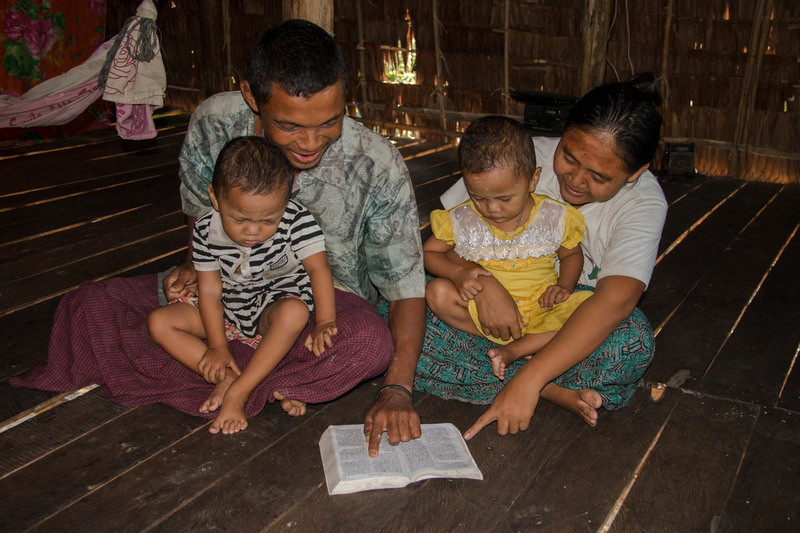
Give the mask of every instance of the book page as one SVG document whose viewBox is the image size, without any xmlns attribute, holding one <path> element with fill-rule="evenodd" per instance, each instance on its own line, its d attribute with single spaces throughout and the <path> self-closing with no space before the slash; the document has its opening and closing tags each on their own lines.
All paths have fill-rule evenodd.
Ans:
<svg viewBox="0 0 800 533">
<path fill-rule="evenodd" d="M 379 456 L 371 459 L 368 454 L 368 446 L 365 440 L 362 425 L 349 425 L 347 426 L 331 426 L 334 448 L 336 452 L 342 480 L 363 478 L 377 475 L 384 476 L 399 476 L 408 478 L 409 474 L 397 449 L 389 444 L 386 434 L 382 436 Z"/>
<path fill-rule="evenodd" d="M 422 424 L 422 438 L 403 444 L 400 448 L 414 479 L 421 479 L 418 475 L 424 472 L 434 473 L 443 477 L 454 476 L 458 473 L 469 473 L 471 477 L 477 475 L 476 479 L 483 479 L 458 429 L 451 424 Z"/>
</svg>

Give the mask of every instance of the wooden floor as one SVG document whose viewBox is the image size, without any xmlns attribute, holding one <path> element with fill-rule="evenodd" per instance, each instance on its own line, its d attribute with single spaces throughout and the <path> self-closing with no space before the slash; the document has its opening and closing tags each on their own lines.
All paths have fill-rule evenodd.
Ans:
<svg viewBox="0 0 800 533">
<path fill-rule="evenodd" d="M 800 187 L 701 177 L 663 185 L 670 207 L 653 281 L 640 305 L 657 331 L 658 353 L 645 379 L 668 385 L 660 401 L 652 401 L 650 387 L 640 389 L 625 410 L 601 413 L 597 428 L 589 428 L 574 415 L 542 402 L 527 432 L 499 438 L 492 425 L 469 444 L 485 481 L 428 480 L 403 489 L 328 497 L 316 442 L 328 424 L 361 423 L 378 385 L 367 382 L 334 403 L 310 406 L 306 417 L 291 420 L 274 404 L 250 421 L 250 429 L 234 436 L 209 435 L 206 421 L 157 405 L 130 409 L 106 401 L 100 388 L 67 395 L 11 388 L 6 379 L 45 358 L 48 335 L 58 298 L 84 280 L 158 272 L 184 258 L 186 239 L 178 196 L 177 156 L 186 126 L 186 116 L 160 119 L 157 140 L 125 143 L 108 133 L 51 145 L 0 152 L 0 370 L 0 454 L 0 531 L 617 531 L 800 531 L 800 368 L 793 368 L 799 344 Z M 415 182 L 424 234 L 438 195 L 458 177 L 454 147 L 405 140 L 399 144 Z M 485 409 L 481 407 L 415 393 L 416 407 L 424 423 L 451 421 L 464 431 Z"/>
</svg>

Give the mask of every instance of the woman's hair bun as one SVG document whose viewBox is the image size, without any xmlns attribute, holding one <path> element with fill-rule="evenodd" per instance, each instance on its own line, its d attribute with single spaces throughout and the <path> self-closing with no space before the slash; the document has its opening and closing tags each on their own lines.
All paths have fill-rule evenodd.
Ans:
<svg viewBox="0 0 800 533">
<path fill-rule="evenodd" d="M 641 72 L 633 75 L 626 85 L 632 89 L 639 91 L 644 96 L 656 107 L 662 105 L 662 99 L 655 76 L 650 72 Z"/>
</svg>

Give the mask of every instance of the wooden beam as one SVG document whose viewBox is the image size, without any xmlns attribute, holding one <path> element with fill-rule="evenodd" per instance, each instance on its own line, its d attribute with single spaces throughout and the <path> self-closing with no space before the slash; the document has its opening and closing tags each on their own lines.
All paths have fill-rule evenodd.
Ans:
<svg viewBox="0 0 800 533">
<path fill-rule="evenodd" d="M 603 82 L 605 74 L 606 54 L 606 47 L 609 28 L 608 22 L 612 4 L 611 0 L 587 0 L 586 13 L 583 22 L 582 32 L 584 37 L 583 59 L 581 68 L 580 93 L 582 95 Z"/>
<path fill-rule="evenodd" d="M 758 0 L 754 10 L 750 41 L 747 51 L 748 56 L 738 105 L 733 147 L 730 164 L 731 175 L 736 178 L 740 177 L 743 165 L 740 147 L 746 143 L 747 134 L 745 130 L 748 126 L 754 103 L 757 89 L 758 70 L 761 63 L 759 55 L 763 55 L 763 50 L 760 50 L 762 39 L 761 33 L 767 30 L 769 22 L 768 14 L 771 10 L 772 0 Z M 767 7 L 768 3 L 770 7 L 768 11 Z"/>
<path fill-rule="evenodd" d="M 509 41 L 510 37 L 510 27 L 509 23 L 510 13 L 510 0 L 505 0 L 504 11 L 504 86 L 503 95 L 504 115 L 507 116 L 510 114 L 510 95 L 509 88 L 510 66 L 510 45 Z"/>
<path fill-rule="evenodd" d="M 447 130 L 444 95 L 443 74 L 444 73 L 443 62 L 444 58 L 441 49 L 440 37 L 439 4 L 438 0 L 432 0 L 432 6 L 434 33 L 434 40 L 436 60 L 436 70 L 437 74 L 436 85 L 436 89 L 437 99 L 440 111 L 441 130 Z M 445 136 L 444 141 L 447 142 L 448 140 Z"/>
<path fill-rule="evenodd" d="M 282 0 L 283 12 L 283 20 L 296 19 L 303 19 L 315 23 L 324 29 L 329 33 L 333 33 L 334 29 L 334 4 L 333 0 Z"/>
<path fill-rule="evenodd" d="M 362 101 L 367 102 L 368 98 L 366 76 L 366 63 L 365 56 L 364 33 L 364 26 L 361 0 L 356 0 L 357 23 L 358 31 L 358 37 L 359 41 L 357 46 L 359 70 L 358 75 L 358 86 L 360 87 L 361 97 Z"/>
<path fill-rule="evenodd" d="M 660 91 L 663 99 L 662 112 L 664 119 L 664 134 L 668 133 L 668 126 L 671 121 L 669 119 L 669 96 L 668 73 L 668 66 L 671 30 L 672 18 L 673 14 L 674 0 L 668 0 L 665 17 L 663 45 L 662 47 L 661 76 Z"/>
</svg>

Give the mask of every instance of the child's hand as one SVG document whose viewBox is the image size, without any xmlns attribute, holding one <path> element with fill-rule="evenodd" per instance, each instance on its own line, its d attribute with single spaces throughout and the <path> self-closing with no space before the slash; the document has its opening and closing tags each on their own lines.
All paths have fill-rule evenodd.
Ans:
<svg viewBox="0 0 800 533">
<path fill-rule="evenodd" d="M 338 329 L 334 321 L 328 321 L 330 322 L 319 323 L 315 325 L 314 329 L 305 340 L 305 346 L 308 350 L 313 352 L 316 356 L 320 356 L 325 351 L 326 347 L 330 347 L 332 344 L 332 337 L 338 333 Z"/>
<path fill-rule="evenodd" d="M 473 268 L 459 268 L 453 273 L 452 280 L 460 295 L 464 302 L 474 299 L 477 294 L 484 289 L 478 280 L 479 276 L 491 276 L 491 273 L 479 267 Z"/>
<path fill-rule="evenodd" d="M 216 384 L 226 380 L 228 368 L 238 376 L 241 372 L 232 356 L 227 348 L 215 348 L 209 347 L 204 354 L 198 364 L 198 370 L 205 380 L 210 383 Z"/>
<path fill-rule="evenodd" d="M 552 309 L 554 305 L 565 301 L 569 298 L 571 291 L 558 285 L 550 285 L 545 291 L 539 299 L 540 306 L 544 309 Z"/>
</svg>

